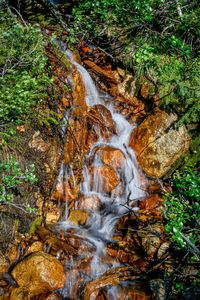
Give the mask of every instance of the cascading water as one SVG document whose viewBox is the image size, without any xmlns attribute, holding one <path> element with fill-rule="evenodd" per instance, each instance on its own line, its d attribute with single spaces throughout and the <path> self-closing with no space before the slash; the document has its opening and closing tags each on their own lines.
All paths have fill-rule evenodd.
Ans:
<svg viewBox="0 0 200 300">
<path fill-rule="evenodd" d="M 133 128 L 125 118 L 116 112 L 112 105 L 112 98 L 107 107 L 110 111 L 115 124 L 117 133 L 112 136 L 109 141 L 101 137 L 99 141 L 92 146 L 87 158 L 94 157 L 93 162 L 94 173 L 91 175 L 86 164 L 83 173 L 84 180 L 81 185 L 81 193 L 86 197 L 97 197 L 103 205 L 103 209 L 89 210 L 89 219 L 85 226 L 77 226 L 68 222 L 68 212 L 66 209 L 66 218 L 59 224 L 65 232 L 73 230 L 73 236 L 81 240 L 89 246 L 90 251 L 83 254 L 80 249 L 79 254 L 80 257 L 85 258 L 90 257 L 90 278 L 81 275 L 82 283 L 97 278 L 111 268 L 115 267 L 120 264 L 108 257 L 106 250 L 106 243 L 110 240 L 116 223 L 119 218 L 128 212 L 128 209 L 137 210 L 137 200 L 146 197 L 146 193 L 141 189 L 141 177 L 144 181 L 144 177 L 139 169 L 134 152 L 128 146 L 129 137 Z M 124 187 L 123 192 L 117 196 L 105 194 L 102 187 L 102 179 L 98 167 L 103 166 L 102 162 L 96 153 L 96 149 L 108 146 L 121 151 L 125 158 L 121 163 L 120 169 L 114 168 Z M 71 64 L 76 66 L 77 70 L 81 74 L 87 93 L 85 100 L 87 106 L 92 106 L 98 104 L 106 105 L 98 91 L 89 73 L 79 64 L 73 60 L 73 54 L 69 51 L 65 51 L 65 55 L 69 60 Z M 63 296 L 73 299 L 77 299 L 73 292 L 73 288 L 77 283 L 78 278 L 75 272 L 72 277 L 67 275 L 67 281 L 63 292 Z M 108 294 L 110 299 L 118 299 L 114 296 L 115 287 Z M 75 264 L 74 260 L 69 263 L 71 270 Z M 62 165 L 60 177 L 59 178 L 63 177 L 64 169 Z M 83 208 L 81 202 L 79 208 Z"/>
</svg>

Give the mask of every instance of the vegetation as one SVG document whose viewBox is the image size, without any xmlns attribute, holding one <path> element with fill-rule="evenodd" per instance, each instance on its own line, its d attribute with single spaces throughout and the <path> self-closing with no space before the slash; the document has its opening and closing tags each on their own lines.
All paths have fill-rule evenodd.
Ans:
<svg viewBox="0 0 200 300">
<path fill-rule="evenodd" d="M 176 244 L 178 248 L 187 251 L 196 257 L 199 261 L 200 257 L 199 241 L 200 237 L 200 226 L 199 222 L 200 218 L 200 179 L 196 171 L 189 169 L 186 173 L 181 174 L 177 171 L 173 176 L 171 180 L 172 189 L 172 193 L 166 194 L 165 201 L 165 209 L 164 214 L 167 220 L 167 223 L 165 227 L 166 231 L 170 233 L 172 239 Z"/>
<path fill-rule="evenodd" d="M 114 60 L 123 63 L 135 76 L 138 83 L 143 76 L 150 84 L 149 105 L 151 106 L 154 93 L 159 93 L 161 99 L 159 104 L 161 108 L 169 111 L 176 112 L 179 118 L 176 125 L 185 124 L 190 131 L 192 138 L 192 143 L 189 151 L 183 160 L 183 165 L 170 177 L 171 191 L 165 195 L 164 215 L 166 224 L 165 228 L 173 242 L 173 247 L 179 254 L 177 258 L 178 263 L 187 266 L 200 260 L 200 249 L 199 245 L 200 233 L 200 194 L 198 170 L 200 153 L 199 146 L 200 86 L 200 45 L 199 41 L 200 31 L 200 24 L 199 20 L 200 8 L 197 1 L 193 0 L 112 0 L 74 0 L 69 3 L 65 1 L 33 1 L 25 0 L 22 4 L 25 19 L 34 20 L 31 10 L 35 10 L 35 19 L 45 25 L 49 22 L 60 25 L 57 31 L 69 45 L 77 45 L 82 39 L 86 44 L 98 46 Z M 45 70 L 47 59 L 43 49 L 44 45 L 43 37 L 37 24 L 29 24 L 19 15 L 14 15 L 7 7 L 1 12 L 0 29 L 0 83 L 1 87 L 0 100 L 0 128 L 4 135 L 8 125 L 10 130 L 14 130 L 12 125 L 16 126 L 31 112 L 33 118 L 38 118 L 41 126 L 53 124 L 58 124 L 59 116 L 52 110 L 42 111 L 38 108 L 32 113 L 32 108 L 46 96 L 46 87 L 51 81 Z M 5 206 L 17 205 L 15 201 L 15 188 L 23 183 L 35 183 L 36 179 L 33 166 L 23 171 L 15 159 L 10 157 L 9 161 L 2 161 L 0 165 L 1 180 L 0 193 L 0 205 Z M 178 280 L 175 285 L 179 290 L 183 290 L 183 284 Z M 30 206 L 20 204 L 20 208 L 32 212 Z M 33 233 L 39 219 L 32 227 Z"/>
<path fill-rule="evenodd" d="M 3 160 L 0 164 L 0 184 L 1 182 L 0 189 L 0 205 L 6 206 L 10 205 L 29 213 L 35 212 L 36 214 L 36 210 L 31 208 L 29 203 L 25 204 L 17 204 L 14 198 L 14 191 L 19 185 L 27 183 L 34 184 L 37 180 L 37 179 L 33 172 L 34 172 L 34 164 L 30 165 L 29 169 L 25 169 L 25 171 L 23 171 L 21 167 L 20 169 L 19 163 L 14 157 L 10 156 L 8 160 Z"/>
<path fill-rule="evenodd" d="M 15 123 L 19 124 L 32 106 L 42 100 L 42 98 L 46 96 L 46 84 L 51 82 L 48 76 L 44 69 L 47 59 L 43 49 L 44 42 L 39 28 L 37 24 L 32 25 L 23 25 L 8 11 L 1 11 L 0 32 L 0 42 L 1 46 L 0 51 L 0 84 L 1 88 L 0 95 L 0 124 L 2 128 L 8 124 Z"/>
</svg>

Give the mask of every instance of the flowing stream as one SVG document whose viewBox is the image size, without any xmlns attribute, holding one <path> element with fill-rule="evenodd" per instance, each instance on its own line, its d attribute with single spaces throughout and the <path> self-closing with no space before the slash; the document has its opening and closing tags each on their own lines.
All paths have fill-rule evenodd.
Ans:
<svg viewBox="0 0 200 300">
<path fill-rule="evenodd" d="M 101 95 L 98 91 L 90 75 L 85 68 L 73 60 L 73 54 L 68 50 L 64 52 L 71 65 L 75 65 L 83 80 L 87 93 L 85 100 L 87 106 L 91 106 L 99 104 L 106 106 L 110 111 L 116 127 L 117 134 L 113 134 L 109 141 L 101 137 L 99 141 L 92 146 L 87 158 L 94 157 L 93 162 L 93 166 L 96 171 L 91 175 L 86 164 L 84 168 L 83 175 L 84 180 L 81 185 L 81 192 L 85 197 L 92 197 L 100 200 L 100 203 L 103 204 L 103 209 L 89 209 L 89 217 L 85 226 L 76 226 L 68 221 L 68 210 L 66 207 L 66 214 L 64 219 L 59 224 L 64 232 L 73 232 L 74 236 L 90 249 L 82 254 L 80 246 L 79 255 L 82 259 L 90 259 L 90 267 L 91 271 L 89 276 L 85 275 L 81 275 L 83 282 L 94 280 L 110 269 L 121 265 L 110 258 L 106 252 L 106 245 L 111 239 L 115 225 L 118 219 L 127 213 L 130 209 L 134 210 L 138 210 L 137 203 L 138 199 L 145 199 L 146 193 L 141 189 L 142 182 L 145 178 L 138 166 L 135 155 L 133 150 L 128 147 L 129 136 L 134 128 L 123 116 L 116 112 L 113 106 L 113 99 L 108 95 Z M 102 186 L 103 182 L 98 167 L 104 165 L 96 153 L 96 149 L 101 147 L 109 146 L 113 148 L 121 150 L 125 158 L 121 163 L 121 167 L 118 169 L 114 168 L 123 186 L 123 193 L 116 195 L 105 195 Z M 71 259 L 67 267 L 71 270 L 67 276 L 65 288 L 63 290 L 63 296 L 72 299 L 77 299 L 73 294 L 74 287 L 77 283 L 79 275 L 72 272 L 76 263 L 75 259 Z M 108 293 L 109 299 L 117 299 L 116 287 L 111 287 Z M 62 166 L 60 174 L 60 179 L 65 171 L 65 178 L 68 178 L 68 172 L 73 176 L 73 171 L 68 167 L 67 169 Z M 78 207 L 82 209 L 82 204 Z"/>
</svg>

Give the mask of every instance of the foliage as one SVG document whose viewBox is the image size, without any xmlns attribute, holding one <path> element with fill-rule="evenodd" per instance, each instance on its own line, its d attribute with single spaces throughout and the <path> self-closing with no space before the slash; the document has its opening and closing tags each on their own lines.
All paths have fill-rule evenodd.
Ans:
<svg viewBox="0 0 200 300">
<path fill-rule="evenodd" d="M 29 204 L 23 206 L 15 204 L 14 201 L 14 189 L 18 186 L 22 184 L 28 183 L 33 184 L 37 181 L 37 179 L 33 172 L 35 171 L 34 164 L 33 164 L 29 166 L 29 170 L 27 167 L 24 172 L 19 165 L 19 163 L 14 157 L 10 156 L 8 160 L 3 160 L 0 164 L 0 184 L 1 182 L 0 189 L 0 205 L 11 205 L 17 208 L 24 210 L 29 213 L 36 212 L 35 209 L 32 209 Z"/>
<path fill-rule="evenodd" d="M 16 18 L 16 16 L 11 16 L 9 12 L 5 12 L 1 11 L 0 18 L 1 16 L 0 29 L 0 42 L 1 46 L 0 51 L 0 71 L 1 75 L 0 80 L 1 89 L 0 98 L 0 123 L 3 125 L 11 122 L 20 123 L 23 117 L 23 115 L 27 113 L 32 105 L 34 105 L 46 95 L 46 84 L 50 83 L 49 77 L 44 69 L 47 61 L 47 58 L 44 52 L 43 47 L 44 43 L 40 29 L 37 24 L 23 26 Z"/>
<path fill-rule="evenodd" d="M 157 46 L 163 51 L 182 54 L 188 57 L 190 56 L 192 51 L 196 50 L 197 44 L 196 39 L 200 32 L 200 25 L 198 19 L 198 14 L 200 9 L 197 3 L 191 0 L 183 1 L 152 0 L 150 1 L 146 0 L 142 1 L 134 0 L 117 0 L 113 1 L 105 0 L 100 1 L 100 0 L 91 1 L 87 0 L 82 0 L 74 7 L 73 12 L 75 20 L 75 28 L 87 31 L 89 30 L 94 31 L 97 36 L 101 32 L 105 25 L 112 25 L 112 27 L 125 28 L 128 35 L 132 41 L 139 34 L 143 34 L 147 42 L 149 36 L 154 43 L 157 42 Z M 119 34 L 115 31 L 113 31 L 113 36 Z"/>
<path fill-rule="evenodd" d="M 197 174 L 197 171 L 189 168 L 188 171 L 181 174 L 177 171 L 172 178 L 171 183 L 173 190 L 171 193 L 167 193 L 165 197 L 165 204 L 164 215 L 166 219 L 166 224 L 165 228 L 167 232 L 171 235 L 172 239 L 179 248 L 189 252 L 190 254 L 194 255 L 194 259 L 196 258 L 200 258 L 200 250 L 199 246 L 200 232 L 200 226 L 199 222 L 200 218 L 200 179 Z"/>
<path fill-rule="evenodd" d="M 29 234 L 32 235 L 34 234 L 37 228 L 37 226 L 40 226 L 42 222 L 42 219 L 38 217 L 32 222 L 31 221 L 30 227 Z"/>
</svg>

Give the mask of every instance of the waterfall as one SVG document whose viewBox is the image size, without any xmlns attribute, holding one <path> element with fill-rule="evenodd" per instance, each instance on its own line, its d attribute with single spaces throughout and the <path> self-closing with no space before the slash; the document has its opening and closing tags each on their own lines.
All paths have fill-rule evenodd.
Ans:
<svg viewBox="0 0 200 300">
<path fill-rule="evenodd" d="M 111 102 L 106 106 L 110 111 L 118 133 L 113 135 L 109 140 L 105 140 L 101 135 L 100 140 L 91 147 L 88 157 L 94 157 L 93 166 L 95 170 L 93 176 L 90 173 L 86 164 L 83 171 L 83 181 L 81 185 L 81 193 L 86 197 L 97 197 L 103 205 L 103 210 L 90 210 L 90 217 L 85 226 L 79 226 L 72 224 L 67 220 L 68 212 L 66 209 L 66 217 L 60 224 L 63 231 L 73 230 L 73 235 L 85 241 L 93 250 L 87 254 L 78 253 L 82 257 L 92 256 L 90 263 L 91 272 L 89 280 L 97 278 L 112 267 L 116 267 L 119 264 L 110 260 L 106 252 L 106 243 L 111 239 L 115 225 L 118 219 L 129 211 L 129 209 L 136 210 L 138 209 L 137 203 L 138 199 L 144 199 L 146 194 L 141 187 L 141 180 L 144 176 L 139 168 L 134 151 L 128 147 L 129 138 L 131 133 L 134 128 L 123 116 L 116 112 Z M 114 168 L 123 183 L 124 191 L 118 195 L 108 195 L 103 192 L 101 174 L 98 168 L 104 165 L 94 150 L 102 147 L 108 146 L 120 150 L 122 154 L 125 158 L 121 165 L 120 172 Z M 86 89 L 85 103 L 90 107 L 97 104 L 106 105 L 96 87 L 90 75 L 85 68 L 75 61 L 71 52 L 67 50 L 65 55 L 72 65 L 75 65 L 81 76 Z M 63 292 L 64 297 L 72 297 L 73 284 L 76 285 L 77 275 L 72 275 L 70 281 L 68 276 L 68 282 Z M 112 295 L 115 289 L 110 292 L 110 299 L 114 299 Z M 81 202 L 79 208 L 83 208 Z M 106 97 L 109 98 L 108 94 Z"/>
</svg>

